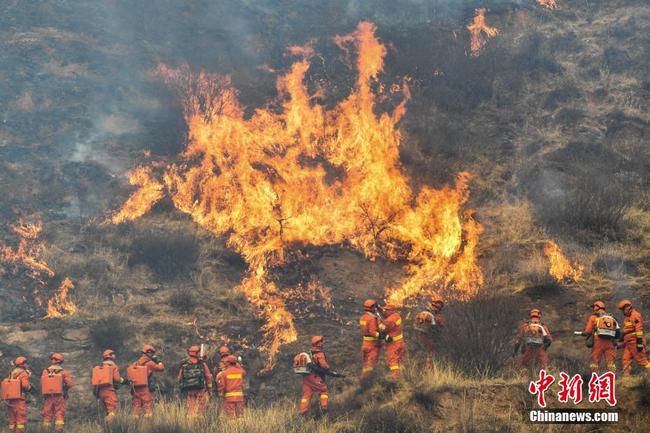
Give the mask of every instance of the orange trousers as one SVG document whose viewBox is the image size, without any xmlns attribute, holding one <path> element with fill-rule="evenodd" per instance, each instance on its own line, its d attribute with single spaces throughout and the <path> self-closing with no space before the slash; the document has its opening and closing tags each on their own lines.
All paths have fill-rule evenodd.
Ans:
<svg viewBox="0 0 650 433">
<path fill-rule="evenodd" d="M 112 386 L 106 386 L 99 388 L 98 397 L 104 407 L 106 414 L 105 416 L 106 420 L 111 420 L 116 414 L 117 409 L 119 404 L 116 389 Z"/>
<path fill-rule="evenodd" d="M 530 368 L 534 362 L 537 369 L 546 369 L 548 362 L 548 358 L 546 350 L 543 346 L 533 346 L 529 345 L 525 346 L 520 360 L 522 367 Z"/>
<path fill-rule="evenodd" d="M 421 351 L 424 355 L 425 359 L 425 368 L 431 368 L 432 363 L 435 356 L 435 347 L 433 339 L 433 336 L 427 334 L 422 332 L 418 332 L 417 335 L 416 340 Z"/>
<path fill-rule="evenodd" d="M 328 407 L 328 389 L 326 383 L 322 380 L 320 376 L 313 374 L 306 375 L 303 380 L 303 387 L 302 396 L 299 407 L 300 414 L 305 414 L 309 409 L 313 393 L 319 393 L 319 401 L 321 410 L 325 411 Z"/>
<path fill-rule="evenodd" d="M 636 346 L 636 338 L 632 338 L 630 339 L 624 339 L 624 349 L 622 358 L 623 370 L 623 375 L 627 376 L 631 375 L 632 365 L 633 361 L 637 361 L 637 364 L 647 369 L 650 369 L 650 364 L 648 361 L 646 351 L 645 349 L 646 345 L 646 341 L 644 338 L 644 349 L 638 353 Z"/>
<path fill-rule="evenodd" d="M 608 371 L 616 371 L 616 366 L 615 362 L 616 354 L 616 350 L 613 339 L 594 336 L 594 345 L 593 345 L 590 357 L 590 364 L 589 366 L 591 370 L 598 370 L 600 364 L 600 360 L 604 358 Z"/>
<path fill-rule="evenodd" d="M 366 377 L 372 373 L 378 362 L 381 346 L 373 343 L 372 344 L 364 343 L 362 346 L 362 378 Z"/>
<path fill-rule="evenodd" d="M 386 353 L 388 366 L 390 371 L 393 378 L 399 378 L 404 356 L 404 350 L 405 346 L 403 340 L 387 343 L 386 348 Z"/>
<path fill-rule="evenodd" d="M 14 432 L 21 433 L 25 431 L 25 427 L 27 420 L 27 405 L 25 399 L 18 399 L 16 400 L 11 400 L 7 402 L 8 412 L 8 426 L 10 432 Z"/>
<path fill-rule="evenodd" d="M 139 416 L 143 414 L 146 417 L 151 417 L 153 413 L 154 405 L 154 394 L 149 390 L 147 386 L 143 386 L 134 388 L 132 399 L 132 416 Z"/>
<path fill-rule="evenodd" d="M 224 402 L 224 410 L 226 414 L 229 418 L 239 418 L 243 416 L 244 406 L 244 400 L 239 400 L 233 401 L 226 398 Z"/>
<path fill-rule="evenodd" d="M 206 408 L 209 400 L 209 394 L 207 389 L 199 389 L 197 390 L 191 390 L 187 391 L 186 398 L 186 404 L 187 414 L 191 416 L 200 415 L 204 414 Z"/>
<path fill-rule="evenodd" d="M 45 396 L 42 412 L 43 424 L 44 427 L 50 427 L 54 419 L 54 427 L 55 431 L 63 431 L 65 426 L 66 402 L 62 395 L 55 396 Z"/>
</svg>

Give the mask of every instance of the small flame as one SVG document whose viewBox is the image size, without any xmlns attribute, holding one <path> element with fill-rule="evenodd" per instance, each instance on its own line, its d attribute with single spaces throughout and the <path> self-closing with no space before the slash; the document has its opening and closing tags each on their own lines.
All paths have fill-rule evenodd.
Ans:
<svg viewBox="0 0 650 433">
<path fill-rule="evenodd" d="M 556 0 L 537 0 L 537 2 L 538 4 L 551 10 L 557 9 L 557 4 Z"/>
<path fill-rule="evenodd" d="M 550 263 L 549 274 L 559 282 L 570 281 L 578 282 L 581 278 L 583 273 L 584 267 L 576 263 L 571 263 L 565 256 L 558 244 L 551 240 L 546 242 L 544 249 L 544 252 Z"/>
<path fill-rule="evenodd" d="M 48 300 L 47 313 L 45 318 L 59 318 L 68 315 L 72 315 L 76 313 L 77 309 L 76 305 L 67 298 L 70 289 L 74 288 L 74 285 L 70 279 L 66 277 L 62 282 L 57 292 L 52 298 Z"/>
<path fill-rule="evenodd" d="M 322 299 L 325 307 L 330 293 L 313 283 L 293 289 L 280 289 L 270 276 L 272 270 L 293 260 L 295 250 L 306 246 L 349 245 L 372 260 L 378 257 L 406 261 L 408 276 L 400 286 L 386 289 L 387 296 L 400 304 L 419 295 L 445 290 L 449 297 L 467 299 L 475 294 L 484 281 L 476 260 L 476 248 L 482 228 L 465 209 L 469 195 L 469 173 L 460 173 L 455 186 L 437 190 L 425 186 L 415 193 L 399 161 L 400 130 L 396 126 L 405 113 L 410 94 L 406 81 L 396 86 L 375 86 L 387 51 L 376 36 L 374 23 L 361 22 L 353 33 L 335 37 L 333 41 L 351 57 L 356 54 L 357 81 L 349 96 L 332 108 L 316 102 L 321 90 L 310 94 L 305 81 L 312 49 L 294 47 L 290 52 L 301 56 L 277 82 L 279 96 L 275 104 L 257 109 L 247 118 L 229 79 L 205 73 L 191 74 L 188 67 L 173 70 L 161 65 L 157 72 L 184 96 L 184 111 L 189 133 L 188 145 L 176 164 L 161 164 L 135 168 L 129 182 L 139 187 L 112 218 L 113 224 L 135 219 L 149 212 L 162 197 L 169 197 L 174 206 L 217 235 L 226 236 L 228 246 L 240 253 L 248 265 L 248 272 L 239 287 L 262 320 L 263 348 L 268 354 L 266 370 L 272 368 L 280 345 L 297 340 L 293 314 L 289 310 L 294 290 L 304 290 Z M 387 97 L 383 89 L 401 90 L 402 98 L 391 113 L 378 113 L 377 102 Z"/>
<path fill-rule="evenodd" d="M 472 23 L 467 26 L 468 31 L 470 32 L 470 50 L 471 56 L 475 57 L 478 56 L 480 51 L 487 42 L 487 39 L 494 37 L 498 34 L 498 30 L 496 28 L 488 26 L 485 21 L 486 15 L 486 8 L 477 8 L 475 11 L 475 15 Z"/>
<path fill-rule="evenodd" d="M 18 243 L 15 248 L 0 241 L 0 275 L 7 273 L 6 267 L 10 265 L 13 269 L 11 273 L 15 275 L 23 273 L 37 284 L 33 289 L 34 301 L 37 307 L 45 305 L 41 295 L 51 283 L 56 274 L 41 257 L 45 247 L 43 242 L 39 239 L 42 232 L 42 225 L 40 221 L 30 223 L 26 222 L 22 218 L 15 224 L 10 224 L 8 229 L 18 237 Z M 59 317 L 76 312 L 76 306 L 67 299 L 67 292 L 74 287 L 70 279 L 65 278 L 53 298 L 49 299 L 46 318 Z"/>
</svg>

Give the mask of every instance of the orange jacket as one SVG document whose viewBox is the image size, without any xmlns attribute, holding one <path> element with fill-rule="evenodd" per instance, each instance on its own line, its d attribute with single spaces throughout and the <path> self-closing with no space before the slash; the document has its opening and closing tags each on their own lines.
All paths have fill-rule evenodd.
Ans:
<svg viewBox="0 0 650 433">
<path fill-rule="evenodd" d="M 246 374 L 244 369 L 236 365 L 230 365 L 217 375 L 217 386 L 219 395 L 223 397 L 227 401 L 244 401 L 244 381 Z"/>
<path fill-rule="evenodd" d="M 202 367 L 203 373 L 205 380 L 206 386 L 210 388 L 212 387 L 212 379 L 213 377 L 211 373 L 209 368 L 205 362 L 202 362 Z M 189 356 L 188 361 L 190 363 L 195 364 L 199 363 L 199 359 L 193 356 Z M 177 379 L 179 382 L 182 378 L 183 371 L 183 367 L 181 367 L 177 375 Z"/>
<path fill-rule="evenodd" d="M 402 320 L 401 315 L 397 312 L 392 312 L 384 319 L 383 323 L 385 328 L 385 333 L 391 337 L 392 337 L 393 341 L 398 341 L 403 339 L 403 333 Z"/>
<path fill-rule="evenodd" d="M 379 346 L 381 343 L 379 339 L 379 320 L 377 316 L 369 312 L 365 312 L 361 317 L 359 321 L 360 329 L 361 334 L 363 338 L 363 344 L 366 345 Z"/>
<path fill-rule="evenodd" d="M 165 366 L 162 362 L 157 364 L 153 361 L 146 355 L 142 355 L 136 362 L 135 364 L 139 366 L 146 366 L 148 370 L 148 374 L 149 378 L 154 372 L 161 372 L 165 370 Z"/>
<path fill-rule="evenodd" d="M 49 367 L 43 371 L 42 375 L 47 375 L 48 373 L 59 374 L 62 376 L 64 387 L 66 389 L 70 389 L 73 385 L 73 381 L 71 375 L 67 371 L 63 369 L 61 365 L 54 364 Z"/>
<path fill-rule="evenodd" d="M 116 383 L 122 384 L 124 381 L 120 373 L 119 368 L 112 360 L 104 360 L 102 365 L 106 365 L 112 367 L 113 382 Z"/>
<path fill-rule="evenodd" d="M 624 341 L 639 339 L 644 338 L 643 319 L 640 313 L 636 309 L 632 308 L 630 311 L 630 314 L 624 317 L 623 328 Z"/>
<path fill-rule="evenodd" d="M 31 374 L 28 370 L 20 367 L 15 367 L 10 374 L 10 379 L 19 379 L 21 386 L 21 391 L 22 391 L 20 400 L 25 400 L 24 393 L 25 391 L 29 391 L 32 387 L 29 381 Z"/>
</svg>

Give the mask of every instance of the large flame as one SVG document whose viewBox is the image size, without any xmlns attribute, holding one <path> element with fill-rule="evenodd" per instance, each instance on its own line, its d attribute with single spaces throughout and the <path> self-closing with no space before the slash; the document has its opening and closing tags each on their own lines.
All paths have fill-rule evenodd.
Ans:
<svg viewBox="0 0 650 433">
<path fill-rule="evenodd" d="M 18 223 L 8 225 L 9 229 L 18 239 L 17 246 L 12 247 L 0 240 L 0 275 L 10 272 L 15 275 L 23 273 L 36 283 L 33 289 L 34 301 L 38 307 L 43 306 L 43 293 L 53 282 L 56 274 L 46 262 L 41 258 L 45 247 L 40 238 L 42 231 L 41 221 L 27 222 L 21 218 Z M 66 298 L 68 291 L 74 287 L 70 278 L 65 278 L 54 295 L 47 302 L 46 318 L 61 317 L 76 313 L 76 305 Z"/>
<path fill-rule="evenodd" d="M 487 42 L 487 39 L 495 36 L 499 33 L 496 28 L 488 26 L 485 21 L 486 15 L 486 8 L 477 8 L 475 11 L 475 15 L 471 24 L 467 25 L 467 28 L 470 34 L 470 54 L 475 57 L 479 55 L 480 51 Z"/>
<path fill-rule="evenodd" d="M 556 0 L 537 0 L 537 3 L 542 6 L 552 10 L 556 9 L 558 7 L 557 4 Z"/>
<path fill-rule="evenodd" d="M 544 248 L 544 252 L 550 262 L 549 273 L 557 282 L 573 281 L 577 282 L 581 279 L 584 268 L 582 265 L 576 263 L 572 264 L 565 256 L 558 244 L 551 240 L 546 242 Z"/>
<path fill-rule="evenodd" d="M 336 44 L 349 53 L 357 52 L 357 81 L 349 96 L 331 109 L 314 101 L 316 94 L 309 92 L 304 84 L 312 49 L 292 48 L 290 52 L 301 56 L 286 74 L 277 78 L 278 100 L 266 107 L 258 109 L 247 119 L 228 79 L 204 73 L 191 74 L 188 67 L 174 70 L 161 66 L 158 71 L 168 82 L 181 90 L 189 133 L 188 145 L 176 164 L 139 167 L 131 174 L 131 183 L 139 187 L 111 220 L 116 223 L 137 218 L 147 212 L 164 196 L 170 198 L 176 208 L 190 215 L 199 225 L 228 238 L 228 245 L 240 253 L 249 265 L 249 273 L 239 286 L 265 323 L 262 328 L 270 368 L 281 344 L 297 339 L 293 316 L 286 306 L 289 291 L 283 291 L 270 279 L 269 270 L 287 262 L 287 253 L 303 246 L 346 244 L 373 259 L 379 256 L 407 262 L 408 277 L 402 285 L 387 289 L 387 297 L 398 304 L 435 290 L 460 299 L 473 296 L 484 280 L 475 259 L 476 247 L 482 228 L 464 208 L 468 198 L 469 173 L 460 173 L 455 186 L 436 190 L 425 186 L 416 196 L 399 162 L 400 133 L 396 125 L 405 113 L 409 92 L 406 83 L 396 87 L 404 94 L 391 113 L 377 113 L 376 101 L 383 96 L 383 86 L 375 85 L 382 70 L 386 47 L 375 37 L 375 25 L 361 21 L 354 33 L 333 38 Z"/>
</svg>

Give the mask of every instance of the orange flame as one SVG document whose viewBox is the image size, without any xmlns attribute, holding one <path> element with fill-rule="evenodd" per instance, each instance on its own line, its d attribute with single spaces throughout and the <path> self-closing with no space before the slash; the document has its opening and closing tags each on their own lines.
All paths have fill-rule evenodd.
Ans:
<svg viewBox="0 0 650 433">
<path fill-rule="evenodd" d="M 376 38 L 374 24 L 362 21 L 352 34 L 334 37 L 334 42 L 348 53 L 357 53 L 357 81 L 349 96 L 331 109 L 316 102 L 304 83 L 310 64 L 307 58 L 296 61 L 287 73 L 277 79 L 278 99 L 273 108 L 259 108 L 247 119 L 229 79 L 204 73 L 190 74 L 188 67 L 174 70 L 161 66 L 159 72 L 167 82 L 179 88 L 184 96 L 184 111 L 189 130 L 189 142 L 178 163 L 137 168 L 131 176 L 131 183 L 140 186 L 112 218 L 114 223 L 135 219 L 147 212 L 164 196 L 169 197 L 176 208 L 190 215 L 199 224 L 216 234 L 228 237 L 228 246 L 239 252 L 249 265 L 249 271 L 239 287 L 265 322 L 261 329 L 264 335 L 263 349 L 268 352 L 267 368 L 271 368 L 280 345 L 297 339 L 293 316 L 286 306 L 290 291 L 281 290 L 269 277 L 270 270 L 287 262 L 291 250 L 301 247 L 346 244 L 373 259 L 379 256 L 407 262 L 408 277 L 401 286 L 387 289 L 387 296 L 400 303 L 435 289 L 459 298 L 471 298 L 482 284 L 483 276 L 476 262 L 476 247 L 482 228 L 464 208 L 469 196 L 469 173 L 460 173 L 455 186 L 436 190 L 425 186 L 415 195 L 399 162 L 400 133 L 396 125 L 405 113 L 410 91 L 405 82 L 400 86 L 403 98 L 392 112 L 376 114 L 376 101 L 383 97 L 383 86 L 373 86 L 382 70 L 387 48 Z"/>
<path fill-rule="evenodd" d="M 487 42 L 488 38 L 494 37 L 498 34 L 498 30 L 496 28 L 488 26 L 485 21 L 486 13 L 486 8 L 477 8 L 475 11 L 475 15 L 472 23 L 467 26 L 467 28 L 470 33 L 470 50 L 471 56 L 475 57 L 478 56 L 481 49 Z"/>
<path fill-rule="evenodd" d="M 75 304 L 67 299 L 67 296 L 70 289 L 74 288 L 74 285 L 70 279 L 66 277 L 62 282 L 56 294 L 52 298 L 48 300 L 47 313 L 45 318 L 59 318 L 68 315 L 76 314 L 77 308 Z"/>
<path fill-rule="evenodd" d="M 544 252 L 550 263 L 549 274 L 559 282 L 569 281 L 573 281 L 577 282 L 581 279 L 584 268 L 583 266 L 576 263 L 573 264 L 566 258 L 558 244 L 551 240 L 546 242 L 544 249 Z"/>
<path fill-rule="evenodd" d="M 0 275 L 7 273 L 3 266 L 10 265 L 15 268 L 13 273 L 26 271 L 26 275 L 36 283 L 34 290 L 34 299 L 37 306 L 42 306 L 41 291 L 45 290 L 51 281 L 55 277 L 55 273 L 46 262 L 40 258 L 44 249 L 44 244 L 39 239 L 42 232 L 42 225 L 40 221 L 28 223 L 20 219 L 18 223 L 9 225 L 9 229 L 18 237 L 18 245 L 14 248 L 0 241 Z M 71 302 L 67 300 L 67 292 L 74 287 L 70 279 L 65 278 L 54 297 L 48 300 L 47 314 L 45 318 L 62 317 L 76 312 L 76 306 Z"/>
<path fill-rule="evenodd" d="M 551 10 L 557 9 L 557 4 L 556 0 L 537 0 L 537 2 L 538 4 L 547 8 Z"/>
</svg>

